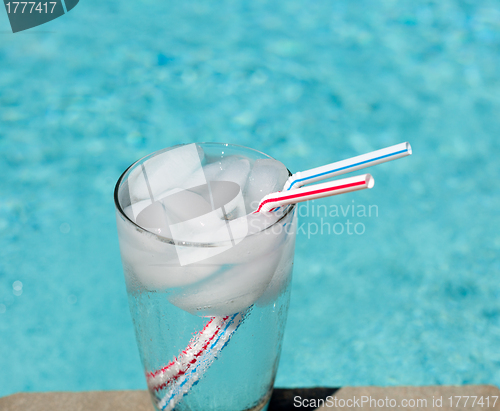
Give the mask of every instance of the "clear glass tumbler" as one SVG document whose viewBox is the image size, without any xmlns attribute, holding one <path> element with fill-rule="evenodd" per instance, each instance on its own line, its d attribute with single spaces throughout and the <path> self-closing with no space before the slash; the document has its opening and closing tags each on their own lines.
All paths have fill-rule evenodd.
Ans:
<svg viewBox="0 0 500 411">
<path fill-rule="evenodd" d="M 157 410 L 235 411 L 267 409 L 278 365 L 289 303 L 296 228 L 295 206 L 264 215 L 251 214 L 252 208 L 245 197 L 254 182 L 248 170 L 257 160 L 263 165 L 270 157 L 253 149 L 225 144 L 204 143 L 177 146 L 156 152 L 136 162 L 125 171 L 116 184 L 115 197 L 118 234 L 130 308 L 141 358 L 153 404 Z M 215 168 L 223 169 L 229 163 L 233 169 L 220 181 L 212 181 L 209 171 Z M 278 186 L 282 187 L 288 175 L 286 168 L 287 175 L 279 177 Z M 268 187 L 261 190 L 262 197 L 270 192 Z M 210 204 L 207 210 L 200 203 Z"/>
</svg>

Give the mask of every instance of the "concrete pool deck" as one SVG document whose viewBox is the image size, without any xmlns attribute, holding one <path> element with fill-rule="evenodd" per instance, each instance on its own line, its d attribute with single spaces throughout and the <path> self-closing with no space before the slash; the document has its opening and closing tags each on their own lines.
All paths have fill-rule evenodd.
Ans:
<svg viewBox="0 0 500 411">
<path fill-rule="evenodd" d="M 441 410 L 445 411 L 476 410 L 500 410 L 500 391 L 497 387 L 488 385 L 469 385 L 465 386 L 389 387 L 366 387 L 320 388 L 275 389 L 268 411 L 307 410 L 389 410 L 396 408 L 403 410 Z M 18 393 L 0 399 L 0 411 L 149 411 L 154 411 L 147 391 L 95 391 L 87 392 Z M 472 404 L 474 396 L 477 400 Z M 453 403 L 449 404 L 451 396 Z"/>
</svg>

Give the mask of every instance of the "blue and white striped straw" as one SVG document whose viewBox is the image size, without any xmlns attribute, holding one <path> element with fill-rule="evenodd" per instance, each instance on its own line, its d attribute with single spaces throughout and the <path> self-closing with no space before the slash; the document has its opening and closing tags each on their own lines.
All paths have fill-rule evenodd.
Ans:
<svg viewBox="0 0 500 411">
<path fill-rule="evenodd" d="M 286 191 L 304 186 L 304 185 L 331 178 L 343 174 L 372 166 L 378 164 L 394 160 L 406 156 L 411 155 L 412 151 L 410 144 L 407 142 L 399 144 L 358 156 L 305 171 L 298 172 L 289 177 L 282 191 Z"/>
</svg>

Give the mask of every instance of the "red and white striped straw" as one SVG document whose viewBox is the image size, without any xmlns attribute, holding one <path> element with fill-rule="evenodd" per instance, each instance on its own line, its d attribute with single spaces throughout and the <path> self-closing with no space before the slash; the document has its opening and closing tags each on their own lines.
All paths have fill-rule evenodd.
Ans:
<svg viewBox="0 0 500 411">
<path fill-rule="evenodd" d="M 157 408 L 163 411 L 173 411 L 176 406 L 190 390 L 201 378 L 230 340 L 232 336 L 243 322 L 251 307 L 243 311 L 229 316 L 211 318 L 201 331 L 194 335 L 185 349 L 167 365 L 160 369 L 146 374 L 148 386 L 151 390 L 157 392 Z M 158 392 L 165 390 L 162 395 Z"/>
<path fill-rule="evenodd" d="M 372 188 L 374 184 L 374 178 L 369 174 L 366 174 L 357 176 L 320 184 L 298 188 L 292 191 L 277 192 L 266 195 L 260 202 L 255 213 L 264 212 L 268 212 L 278 207 L 305 201 L 356 191 L 368 188 Z"/>
<path fill-rule="evenodd" d="M 165 387 L 170 383 L 186 373 L 189 368 L 198 361 L 198 359 L 214 340 L 224 327 L 225 323 L 229 318 L 229 316 L 223 317 L 214 317 L 206 324 L 204 328 L 193 337 L 187 346 L 178 357 L 173 359 L 168 365 L 158 370 L 146 374 L 146 376 L 149 388 L 155 391 L 159 391 Z"/>
</svg>

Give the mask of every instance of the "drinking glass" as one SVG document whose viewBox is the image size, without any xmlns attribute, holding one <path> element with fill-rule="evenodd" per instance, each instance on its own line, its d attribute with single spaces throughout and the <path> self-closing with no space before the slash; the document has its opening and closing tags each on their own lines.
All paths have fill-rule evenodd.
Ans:
<svg viewBox="0 0 500 411">
<path fill-rule="evenodd" d="M 245 195 L 253 183 L 248 176 L 246 165 L 272 158 L 253 149 L 234 145 L 211 143 L 201 143 L 171 147 L 151 154 L 132 164 L 117 181 L 114 195 L 119 242 L 130 309 L 141 359 L 153 404 L 157 410 L 241 411 L 246 410 L 267 410 L 279 361 L 289 302 L 297 218 L 294 206 L 264 215 L 251 214 L 252 205 L 245 203 Z M 228 177 L 229 181 L 211 181 L 207 171 L 226 162 L 232 162 L 234 170 Z M 209 209 L 200 210 L 198 203 L 209 204 Z M 269 188 L 262 188 L 262 196 L 269 194 Z M 279 182 L 281 188 L 287 176 Z"/>
</svg>

